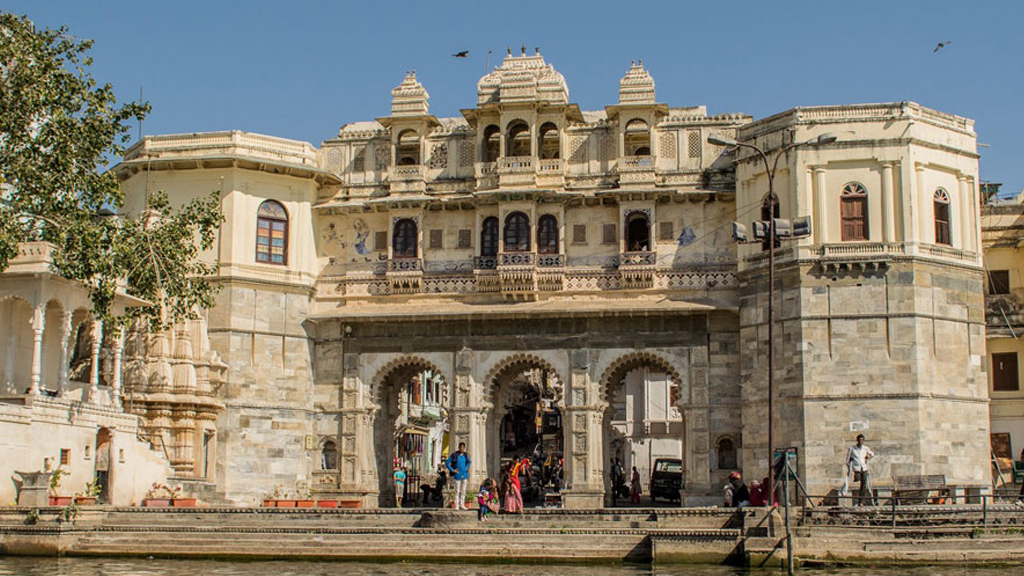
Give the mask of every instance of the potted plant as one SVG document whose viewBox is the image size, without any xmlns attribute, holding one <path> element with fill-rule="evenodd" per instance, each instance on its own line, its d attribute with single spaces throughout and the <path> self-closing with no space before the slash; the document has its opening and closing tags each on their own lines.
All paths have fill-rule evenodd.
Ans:
<svg viewBox="0 0 1024 576">
<path fill-rule="evenodd" d="M 95 479 L 92 481 L 88 482 L 84 491 L 76 492 L 74 499 L 75 503 L 79 505 L 92 505 L 96 504 L 99 495 L 101 491 L 101 484 Z"/>
<path fill-rule="evenodd" d="M 275 500 L 276 508 L 295 508 L 297 505 L 297 500 L 291 491 L 282 491 L 279 498 Z"/>
<path fill-rule="evenodd" d="M 342 499 L 338 501 L 338 507 L 340 508 L 353 509 L 361 507 L 361 501 L 358 499 Z"/>
<path fill-rule="evenodd" d="M 165 484 L 154 482 L 143 501 L 143 507 L 166 507 L 171 506 L 174 498 L 181 494 L 181 486 L 172 488 Z"/>
<path fill-rule="evenodd" d="M 70 473 L 59 466 L 51 472 L 49 482 L 49 504 L 52 506 L 67 506 L 74 500 L 71 496 L 58 496 L 58 490 L 61 484 L 61 479 Z"/>
<path fill-rule="evenodd" d="M 269 507 L 271 508 L 278 507 L 278 501 L 283 497 L 283 486 L 278 484 L 274 486 L 273 490 L 265 494 L 262 503 L 263 507 Z"/>
<path fill-rule="evenodd" d="M 301 493 L 302 497 L 296 499 L 296 507 L 303 508 L 311 508 L 316 506 L 316 502 L 313 498 L 312 490 L 306 489 Z"/>
<path fill-rule="evenodd" d="M 197 498 L 193 497 L 183 497 L 175 496 L 172 500 L 171 504 L 175 507 L 188 507 L 192 508 L 197 506 Z"/>
</svg>

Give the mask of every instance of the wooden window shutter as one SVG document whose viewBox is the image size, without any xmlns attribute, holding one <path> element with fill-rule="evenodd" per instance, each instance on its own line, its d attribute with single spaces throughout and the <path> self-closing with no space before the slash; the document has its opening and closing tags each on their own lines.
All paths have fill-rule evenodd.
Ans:
<svg viewBox="0 0 1024 576">
<path fill-rule="evenodd" d="M 992 353 L 993 375 L 993 391 L 1015 391 L 1019 390 L 1018 373 L 1018 360 L 1016 351 L 1011 353 Z"/>
</svg>

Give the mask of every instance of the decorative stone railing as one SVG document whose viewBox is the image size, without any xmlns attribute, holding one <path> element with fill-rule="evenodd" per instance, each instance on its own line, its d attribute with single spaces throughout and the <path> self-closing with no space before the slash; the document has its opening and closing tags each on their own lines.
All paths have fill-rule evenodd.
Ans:
<svg viewBox="0 0 1024 576">
<path fill-rule="evenodd" d="M 538 174 L 543 175 L 557 174 L 560 175 L 564 172 L 564 161 L 560 159 L 543 159 L 538 161 Z"/>
<path fill-rule="evenodd" d="M 920 244 L 920 251 L 925 254 L 930 256 L 961 261 L 977 261 L 977 253 L 942 245 L 930 244 Z"/>
<path fill-rule="evenodd" d="M 393 258 L 388 260 L 387 272 L 413 272 L 422 271 L 422 258 Z"/>
<path fill-rule="evenodd" d="M 861 243 L 826 244 L 821 246 L 819 253 L 820 257 L 827 259 L 832 258 L 867 257 L 874 257 L 900 255 L 905 254 L 905 245 L 898 243 L 889 243 L 873 242 Z"/>
<path fill-rule="evenodd" d="M 533 159 L 529 156 L 510 156 L 499 159 L 497 168 L 499 174 L 508 174 L 533 173 Z"/>
<path fill-rule="evenodd" d="M 393 166 L 389 167 L 389 179 L 392 181 L 407 181 L 422 180 L 424 177 L 424 173 L 422 165 L 404 165 L 400 166 Z"/>
<path fill-rule="evenodd" d="M 897 119 L 920 119 L 926 122 L 966 133 L 973 133 L 974 122 L 970 119 L 927 108 L 912 102 L 898 102 L 885 104 L 823 106 L 807 108 L 798 108 L 775 115 L 744 126 L 739 130 L 739 140 L 746 141 L 768 133 L 775 132 L 794 124 L 808 124 L 849 121 L 887 121 Z"/>
<path fill-rule="evenodd" d="M 652 251 L 630 251 L 621 253 L 618 267 L 653 266 L 656 264 L 656 253 Z"/>
<path fill-rule="evenodd" d="M 537 266 L 541 268 L 553 268 L 564 267 L 565 263 L 565 256 L 561 254 L 541 254 L 537 256 Z"/>
<path fill-rule="evenodd" d="M 305 142 L 239 131 L 221 131 L 217 132 L 147 136 L 129 148 L 124 155 L 125 160 L 131 160 L 143 157 L 157 158 L 166 156 L 197 157 L 218 154 L 247 156 L 270 160 L 275 160 L 312 167 L 317 167 L 316 148 Z"/>
<path fill-rule="evenodd" d="M 499 266 L 533 266 L 536 262 L 536 255 L 531 252 L 509 252 L 505 253 L 499 254 Z"/>
<path fill-rule="evenodd" d="M 497 173 L 497 162 L 477 162 L 475 165 L 475 174 L 477 178 L 486 178 L 495 176 Z"/>
<path fill-rule="evenodd" d="M 654 164 L 652 156 L 648 155 L 642 155 L 638 156 L 624 156 L 619 158 L 617 165 L 620 171 L 640 171 L 653 170 Z"/>
<path fill-rule="evenodd" d="M 474 258 L 474 269 L 479 269 L 483 270 L 496 269 L 498 260 L 497 257 L 491 256 L 478 256 Z"/>
<path fill-rule="evenodd" d="M 556 291 L 566 294 L 606 292 L 624 290 L 648 290 L 659 292 L 734 290 L 739 284 L 736 271 L 729 269 L 704 268 L 680 269 L 644 267 L 622 270 L 581 270 L 570 268 L 544 268 L 537 266 L 509 266 L 498 269 L 478 269 L 466 274 L 433 274 L 410 272 L 393 272 L 384 277 L 377 275 L 337 277 L 321 283 L 317 293 L 323 298 L 339 298 L 359 300 L 392 294 L 409 293 L 444 294 L 454 295 L 463 294 L 504 293 L 508 295 L 525 295 L 532 291 Z"/>
</svg>

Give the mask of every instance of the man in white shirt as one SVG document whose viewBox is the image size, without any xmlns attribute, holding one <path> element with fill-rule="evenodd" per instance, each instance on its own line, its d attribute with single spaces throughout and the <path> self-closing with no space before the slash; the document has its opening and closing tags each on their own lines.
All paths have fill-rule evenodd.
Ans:
<svg viewBox="0 0 1024 576">
<path fill-rule="evenodd" d="M 846 458 L 847 477 L 852 470 L 854 477 L 854 481 L 860 481 L 860 486 L 856 503 L 860 505 L 869 505 L 873 504 L 873 497 L 870 484 L 870 475 L 868 467 L 868 460 L 874 456 L 874 452 L 864 444 L 865 438 L 863 434 L 858 434 L 856 438 L 856 445 L 849 447 Z"/>
</svg>

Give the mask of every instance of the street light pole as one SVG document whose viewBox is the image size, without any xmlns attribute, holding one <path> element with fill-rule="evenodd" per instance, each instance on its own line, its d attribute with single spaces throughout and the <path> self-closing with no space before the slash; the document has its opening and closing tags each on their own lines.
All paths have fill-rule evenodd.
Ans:
<svg viewBox="0 0 1024 576">
<path fill-rule="evenodd" d="M 777 151 L 773 162 L 769 162 L 768 156 L 760 147 L 718 135 L 709 135 L 708 142 L 715 145 L 745 147 L 754 150 L 763 161 L 768 181 L 767 205 L 768 209 L 768 286 L 767 321 L 768 358 L 767 365 L 767 417 L 768 469 L 767 482 L 768 502 L 769 508 L 775 504 L 775 496 L 773 487 L 774 461 L 774 332 L 775 244 L 777 237 L 775 208 L 777 204 L 777 199 L 774 193 L 774 179 L 779 160 L 788 151 L 802 145 L 818 145 L 832 143 L 838 139 L 834 134 L 824 133 L 810 140 L 790 143 Z"/>
</svg>

